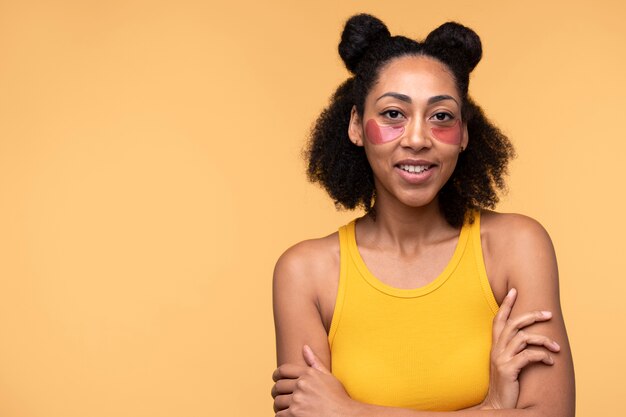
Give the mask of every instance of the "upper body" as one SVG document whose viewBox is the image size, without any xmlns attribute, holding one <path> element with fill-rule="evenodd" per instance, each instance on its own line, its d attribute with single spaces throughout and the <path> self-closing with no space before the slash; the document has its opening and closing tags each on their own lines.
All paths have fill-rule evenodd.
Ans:
<svg viewBox="0 0 626 417">
<path fill-rule="evenodd" d="M 468 213 L 481 209 L 480 239 L 489 286 L 497 303 L 501 303 L 513 287 L 518 294 L 509 322 L 514 322 L 526 312 L 548 310 L 553 314 L 549 321 L 527 322 L 512 333 L 509 342 L 518 341 L 515 352 L 529 359 L 519 377 L 517 410 L 500 410 L 507 415 L 534 415 L 571 416 L 574 411 L 574 382 L 572 362 L 559 300 L 557 263 L 549 234 L 535 221 L 522 215 L 498 213 L 484 209 L 495 205 L 497 188 L 502 188 L 506 164 L 513 152 L 508 139 L 486 120 L 482 112 L 467 96 L 469 73 L 481 58 L 480 41 L 473 31 L 456 24 L 446 24 L 432 32 L 423 43 L 390 36 L 382 22 L 370 16 L 357 16 L 348 21 L 339 48 L 346 65 L 355 75 L 337 90 L 331 104 L 318 120 L 309 151 L 309 176 L 324 186 L 338 203 L 348 208 L 363 206 L 367 214 L 356 222 L 359 252 L 371 273 L 388 286 L 403 289 L 420 288 L 433 281 L 448 264 L 458 243 L 460 230 Z M 310 346 L 325 368 L 332 369 L 328 336 L 337 299 L 340 270 L 339 236 L 335 233 L 323 238 L 304 241 L 287 250 L 277 262 L 274 277 L 274 309 L 276 328 L 278 364 L 306 364 L 302 351 L 303 344 Z M 337 390 L 307 382 L 317 389 L 307 391 L 302 385 L 294 393 L 310 402 L 303 413 L 287 411 L 284 415 L 317 415 L 306 411 L 343 395 Z M 557 341 L 562 346 L 551 367 L 528 365 L 541 347 L 534 347 L 535 332 Z M 326 413 L 330 415 L 414 415 L 398 409 L 351 408 L 350 413 Z M 483 415 L 481 410 L 467 410 L 468 415 Z M 327 384 L 337 386 L 329 376 Z"/>
<path fill-rule="evenodd" d="M 525 216 L 484 211 L 481 215 L 480 233 L 487 276 L 496 301 L 500 305 L 510 288 L 516 288 L 519 294 L 513 313 L 535 310 L 548 310 L 554 314 L 550 322 L 534 324 L 528 331 L 545 334 L 560 344 L 562 350 L 556 355 L 554 367 L 528 367 L 523 374 L 518 408 L 541 408 L 548 415 L 558 416 L 556 409 L 571 409 L 573 383 L 571 358 L 558 296 L 558 276 L 554 251 L 549 236 L 540 224 Z M 328 337 L 336 302 L 339 279 L 340 263 L 339 239 L 336 232 L 323 238 L 304 241 L 292 247 L 283 254 L 276 265 L 274 284 L 278 363 L 304 363 L 301 351 L 303 345 L 309 345 L 326 365 L 332 369 L 331 356 Z M 438 276 L 450 259 L 458 240 L 458 232 L 453 232 L 448 236 L 405 253 L 400 248 L 396 251 L 382 251 L 374 238 L 368 243 L 366 231 L 356 233 L 364 238 L 358 241 L 360 253 L 368 267 L 385 284 L 398 288 L 417 288 L 426 285 Z M 362 219 L 361 224 L 366 223 L 368 219 Z"/>
</svg>

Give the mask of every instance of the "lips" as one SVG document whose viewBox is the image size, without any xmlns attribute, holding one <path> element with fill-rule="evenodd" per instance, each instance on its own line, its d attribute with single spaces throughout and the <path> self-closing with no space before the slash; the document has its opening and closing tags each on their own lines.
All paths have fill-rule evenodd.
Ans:
<svg viewBox="0 0 626 417">
<path fill-rule="evenodd" d="M 408 182 L 414 184 L 422 183 L 430 178 L 437 165 L 430 161 L 424 160 L 403 160 L 394 165 L 394 166 L 398 171 L 401 177 Z"/>
</svg>

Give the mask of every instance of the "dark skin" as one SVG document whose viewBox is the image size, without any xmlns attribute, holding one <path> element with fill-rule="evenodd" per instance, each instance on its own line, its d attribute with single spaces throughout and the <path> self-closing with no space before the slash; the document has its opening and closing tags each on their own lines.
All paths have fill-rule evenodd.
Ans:
<svg viewBox="0 0 626 417">
<path fill-rule="evenodd" d="M 402 57 L 392 61 L 382 69 L 378 81 L 368 94 L 362 117 L 353 109 L 349 135 L 354 144 L 364 147 L 375 177 L 376 195 L 376 220 L 367 215 L 356 223 L 359 250 L 369 269 L 384 283 L 399 288 L 416 288 L 428 284 L 440 273 L 449 261 L 458 240 L 459 231 L 448 224 L 439 209 L 437 195 L 454 170 L 459 152 L 470 142 L 465 127 L 459 144 L 442 143 L 431 135 L 431 127 L 441 120 L 461 117 L 460 98 L 454 80 L 445 66 L 436 60 L 425 57 Z M 486 400 L 473 408 L 452 412 L 460 416 L 574 416 L 574 378 L 572 360 L 559 301 L 558 274 L 555 254 L 548 234 L 536 221 L 521 215 L 483 212 L 481 216 L 481 239 L 485 264 L 492 291 L 501 308 L 494 324 L 490 388 Z M 339 247 L 337 234 L 323 238 L 303 242 L 287 250 L 277 263 L 274 279 L 274 306 L 277 334 L 277 353 L 279 368 L 274 376 L 277 381 L 273 391 L 277 416 L 371 416 L 426 417 L 440 413 L 375 406 L 352 401 L 338 380 L 328 371 L 331 367 L 327 337 L 336 297 L 339 271 Z M 373 144 L 366 137 L 363 126 L 371 118 L 380 123 L 405 123 L 405 131 L 399 139 L 383 144 Z M 408 161 L 429 166 L 428 173 L 410 175 L 399 168 Z M 379 98 L 389 92 L 400 93 L 412 99 L 410 103 L 392 95 Z M 432 97 L 451 97 L 432 103 Z"/>
</svg>

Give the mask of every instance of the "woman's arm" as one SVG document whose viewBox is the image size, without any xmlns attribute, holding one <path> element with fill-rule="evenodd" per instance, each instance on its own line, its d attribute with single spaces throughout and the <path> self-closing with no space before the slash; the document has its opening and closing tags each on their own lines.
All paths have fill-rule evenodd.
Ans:
<svg viewBox="0 0 626 417">
<path fill-rule="evenodd" d="M 303 345 L 308 345 L 317 352 L 320 359 L 325 366 L 330 368 L 330 353 L 324 320 L 329 321 L 330 317 L 324 317 L 324 310 L 332 312 L 338 286 L 339 268 L 339 247 L 337 233 L 324 238 L 301 242 L 287 250 L 279 259 L 275 267 L 273 281 L 273 301 L 278 365 L 285 364 L 306 365 L 301 353 Z"/>
<path fill-rule="evenodd" d="M 272 389 L 272 395 L 275 399 L 274 406 L 275 412 L 287 408 L 290 403 L 297 379 L 306 371 L 308 367 L 301 352 L 304 345 L 311 346 L 319 357 L 320 363 L 330 370 L 330 352 L 327 337 L 327 331 L 324 322 L 329 326 L 330 317 L 324 317 L 324 308 L 332 313 L 332 307 L 325 304 L 334 304 L 338 285 L 339 269 L 339 247 L 337 233 L 325 238 L 305 241 L 290 248 L 279 258 L 275 267 L 273 281 L 273 301 L 276 341 L 277 361 L 278 367 L 273 376 L 276 383 Z M 325 293 L 327 297 L 319 297 Z"/>
<path fill-rule="evenodd" d="M 575 412 L 575 390 L 572 358 L 560 304 L 559 295 L 558 270 L 555 252 L 549 235 L 538 222 L 525 216 L 514 214 L 485 213 L 481 218 L 481 226 L 488 249 L 485 255 L 494 272 L 504 277 L 508 288 L 517 288 L 519 293 L 511 315 L 513 320 L 524 312 L 535 310 L 546 310 L 552 312 L 552 320 L 534 324 L 523 331 L 546 335 L 560 344 L 561 350 L 555 357 L 555 365 L 550 367 L 531 365 L 520 374 L 520 393 L 517 408 L 536 411 L 538 415 L 553 416 L 573 416 Z M 536 348 L 530 347 L 529 353 Z"/>
</svg>

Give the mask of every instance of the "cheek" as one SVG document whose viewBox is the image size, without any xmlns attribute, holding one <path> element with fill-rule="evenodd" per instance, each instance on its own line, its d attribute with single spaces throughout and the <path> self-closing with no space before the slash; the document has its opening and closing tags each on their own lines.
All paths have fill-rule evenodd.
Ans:
<svg viewBox="0 0 626 417">
<path fill-rule="evenodd" d="M 461 125 L 459 120 L 457 120 L 454 125 L 447 127 L 434 127 L 430 129 L 434 138 L 441 142 L 448 144 L 455 145 L 459 145 L 461 142 Z"/>
<path fill-rule="evenodd" d="M 394 140 L 398 138 L 403 134 L 405 129 L 404 126 L 381 126 L 375 121 L 373 119 L 369 119 L 366 123 L 365 132 L 367 140 L 373 144 L 381 144 L 389 142 Z"/>
</svg>

